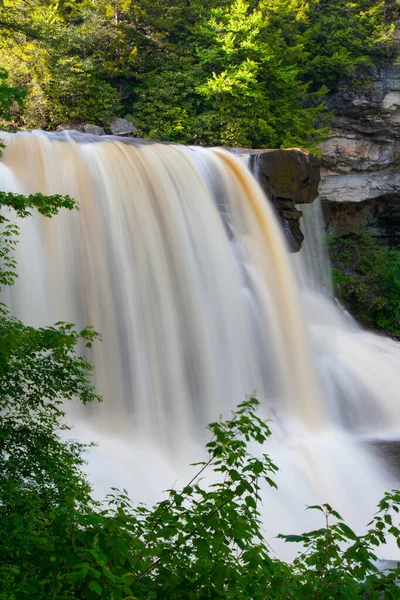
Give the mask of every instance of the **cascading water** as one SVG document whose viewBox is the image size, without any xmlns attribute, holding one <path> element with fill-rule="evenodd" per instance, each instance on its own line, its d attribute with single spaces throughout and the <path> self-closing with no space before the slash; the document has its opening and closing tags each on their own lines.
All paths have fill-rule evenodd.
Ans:
<svg viewBox="0 0 400 600">
<path fill-rule="evenodd" d="M 80 210 L 62 214 L 50 221 L 37 216 L 21 223 L 22 234 L 17 253 L 20 278 L 7 297 L 13 313 L 34 326 L 67 319 L 81 326 L 90 324 L 103 334 L 103 344 L 96 344 L 89 358 L 95 363 L 95 384 L 106 400 L 103 405 L 85 409 L 75 407 L 71 416 L 78 436 L 101 442 L 90 458 L 90 472 L 98 490 L 106 491 L 110 484 L 127 487 L 138 500 L 151 500 L 185 471 L 184 465 L 198 458 L 204 425 L 221 413 L 225 415 L 256 388 L 266 413 L 274 418 L 274 434 L 268 448 L 283 471 L 277 480 L 281 491 L 266 493 L 265 508 L 268 534 L 307 529 L 305 504 L 329 501 L 357 526 L 367 521 L 378 498 L 395 483 L 365 441 L 365 437 L 396 436 L 400 425 L 400 345 L 363 331 L 347 318 L 321 288 L 309 282 L 315 257 L 307 247 L 293 260 L 288 253 L 279 225 L 258 184 L 241 161 L 225 151 L 142 143 L 130 144 L 120 140 L 65 134 L 1 134 L 7 146 L 0 167 L 0 190 L 68 194 L 79 201 Z M 294 272 L 303 273 L 297 283 Z"/>
<path fill-rule="evenodd" d="M 331 296 L 330 268 L 319 201 L 300 209 L 303 213 L 302 226 L 306 236 L 305 244 L 299 255 L 293 257 L 296 271 L 299 275 L 302 300 L 319 372 L 323 380 L 324 400 L 329 411 L 329 420 L 355 433 L 373 438 L 380 437 L 398 437 L 400 421 L 400 382 L 398 374 L 400 366 L 400 345 L 391 339 L 366 331 L 357 324 L 344 309 L 338 306 Z"/>
</svg>

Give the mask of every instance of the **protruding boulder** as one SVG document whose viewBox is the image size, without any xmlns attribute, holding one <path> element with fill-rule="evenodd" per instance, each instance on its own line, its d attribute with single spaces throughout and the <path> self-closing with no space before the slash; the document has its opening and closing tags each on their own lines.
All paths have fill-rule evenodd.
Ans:
<svg viewBox="0 0 400 600">
<path fill-rule="evenodd" d="M 109 127 L 112 134 L 118 136 L 127 136 L 134 135 L 137 131 L 137 127 L 129 120 L 125 118 L 116 117 L 112 117 L 109 121 Z"/>
<path fill-rule="evenodd" d="M 83 127 L 84 133 L 99 136 L 105 135 L 105 132 L 103 128 L 97 125 L 91 124 L 85 124 Z"/>
<path fill-rule="evenodd" d="M 82 133 L 84 133 L 84 124 L 81 122 L 71 122 L 67 123 L 61 124 L 56 127 L 56 131 L 59 132 L 68 131 L 72 131 Z"/>
<path fill-rule="evenodd" d="M 320 160 L 315 156 L 307 152 L 297 149 L 277 149 L 275 150 L 241 150 L 241 153 L 249 153 L 249 165 L 251 170 L 275 207 L 278 216 L 282 224 L 291 250 L 296 252 L 300 249 L 304 236 L 300 228 L 301 211 L 297 209 L 295 205 L 313 202 L 318 195 L 318 188 L 320 180 Z"/>
</svg>

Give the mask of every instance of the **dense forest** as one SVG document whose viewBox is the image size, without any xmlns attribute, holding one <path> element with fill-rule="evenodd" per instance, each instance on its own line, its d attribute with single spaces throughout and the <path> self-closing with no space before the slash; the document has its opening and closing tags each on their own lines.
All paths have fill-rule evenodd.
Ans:
<svg viewBox="0 0 400 600">
<path fill-rule="evenodd" d="M 129 116 L 141 137 L 192 144 L 258 147 L 313 147 L 326 133 L 329 119 L 324 100 L 328 92 L 346 78 L 356 85 L 360 69 L 394 56 L 395 23 L 398 11 L 396 3 L 380 0 L 194 0 L 59 0 L 3 0 L 0 4 L 0 66 L 8 72 L 10 85 L 27 91 L 23 104 L 12 106 L 12 123 L 18 127 L 52 130 L 61 125 L 87 122 L 107 126 L 110 116 Z"/>
</svg>

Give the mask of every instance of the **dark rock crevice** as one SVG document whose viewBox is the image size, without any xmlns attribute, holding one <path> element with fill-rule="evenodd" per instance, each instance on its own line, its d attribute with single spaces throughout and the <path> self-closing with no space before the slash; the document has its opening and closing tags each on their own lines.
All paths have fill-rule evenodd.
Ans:
<svg viewBox="0 0 400 600">
<path fill-rule="evenodd" d="M 356 229 L 361 228 L 373 234 L 382 245 L 392 247 L 400 247 L 400 197 L 396 194 L 388 194 L 380 197 L 359 202 L 323 202 L 323 209 L 328 233 L 339 236 L 343 236 Z"/>
</svg>

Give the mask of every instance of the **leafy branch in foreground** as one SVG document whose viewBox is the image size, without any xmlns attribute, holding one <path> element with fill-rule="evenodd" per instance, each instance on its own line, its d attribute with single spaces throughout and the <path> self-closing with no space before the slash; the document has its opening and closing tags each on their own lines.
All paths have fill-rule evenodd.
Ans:
<svg viewBox="0 0 400 600">
<path fill-rule="evenodd" d="M 38 570 L 35 561 L 31 562 L 32 548 L 36 549 L 39 562 L 42 551 L 51 541 L 47 536 L 53 518 L 60 518 L 66 509 L 87 498 L 90 488 L 81 471 L 83 445 L 63 438 L 63 431 L 69 429 L 64 422 L 65 412 L 64 403 L 68 400 L 77 399 L 85 403 L 100 399 L 89 380 L 93 368 L 86 359 L 75 352 L 78 342 L 89 348 L 98 335 L 89 327 L 78 333 L 69 323 L 58 323 L 54 327 L 32 328 L 10 315 L 6 307 L 2 302 L 0 314 L 0 518 L 1 522 L 0 545 L 0 598 L 24 598 L 23 589 L 14 591 L 12 581 L 20 575 L 28 580 Z M 0 203 L 3 213 L 0 217 L 0 288 L 12 285 L 16 277 L 16 264 L 13 254 L 19 232 L 19 227 L 5 217 L 4 210 L 13 209 L 19 218 L 30 216 L 30 208 L 35 208 L 44 216 L 56 215 L 60 208 L 75 208 L 75 202 L 68 197 L 37 194 L 27 197 L 17 194 L 0 192 Z"/>
<path fill-rule="evenodd" d="M 14 103 L 20 103 L 25 96 L 25 92 L 18 88 L 7 85 L 8 74 L 5 70 L 0 68 L 0 118 L 5 119 L 9 117 L 9 111 L 13 104 Z"/>
<path fill-rule="evenodd" d="M 180 490 L 168 490 L 168 498 L 149 508 L 141 504 L 134 506 L 127 495 L 116 490 L 102 503 L 92 500 L 82 478 L 78 478 L 68 491 L 55 482 L 62 493 L 56 496 L 45 491 L 45 486 L 36 479 L 37 489 L 18 495 L 17 512 L 5 514 L 5 530 L 1 533 L 0 574 L 4 583 L 1 600 L 64 598 L 80 600 L 109 599 L 165 599 L 278 600 L 303 598 L 312 600 L 391 599 L 400 597 L 398 566 L 386 571 L 378 571 L 375 550 L 392 535 L 400 545 L 400 529 L 394 518 L 399 511 L 400 492 L 386 493 L 366 534 L 358 536 L 329 505 L 309 507 L 324 513 L 325 527 L 304 534 L 279 536 L 289 542 L 301 543 L 301 551 L 291 565 L 274 557 L 264 537 L 260 513 L 262 480 L 275 487 L 271 476 L 278 470 L 266 454 L 251 455 L 248 445 L 260 444 L 260 449 L 270 434 L 269 428 L 256 414 L 258 400 L 251 398 L 239 406 L 231 420 L 212 423 L 209 427 L 213 437 L 206 447 L 209 453 L 208 460 L 198 464 L 197 474 Z M 80 448 L 76 448 L 74 459 L 78 466 Z M 25 514 L 29 517 L 23 528 L 19 526 Z M 45 467 L 51 471 L 54 466 L 50 463 Z"/>
<path fill-rule="evenodd" d="M 4 213 L 4 209 L 13 209 L 17 217 L 24 218 L 31 216 L 30 209 L 35 208 L 42 216 L 51 217 L 57 214 L 62 207 L 70 210 L 77 207 L 76 201 L 67 196 L 58 195 L 48 196 L 38 193 L 27 196 L 21 194 L 0 191 L 0 206 Z M 19 229 L 18 225 L 9 221 L 5 215 L 0 213 L 0 289 L 5 286 L 9 286 L 13 284 L 17 276 L 16 271 L 16 262 L 13 255 L 13 252 L 18 241 Z M 4 311 L 4 305 L 0 304 L 0 310 Z"/>
<path fill-rule="evenodd" d="M 400 598 L 400 590 L 398 586 L 400 575 L 400 565 L 395 563 L 393 567 L 384 570 L 380 568 L 376 550 L 386 543 L 392 536 L 400 547 L 400 531 L 398 522 L 394 522 L 393 515 L 399 514 L 400 498 L 400 491 L 394 491 L 386 494 L 378 506 L 378 510 L 364 535 L 359 536 L 345 523 L 340 515 L 327 504 L 308 508 L 324 513 L 325 527 L 299 535 L 280 535 L 279 537 L 288 542 L 302 543 L 304 549 L 295 559 L 291 567 L 298 584 L 298 597 L 323 600 L 334 599 L 343 600 L 348 599 L 367 598 L 371 600 Z"/>
</svg>

